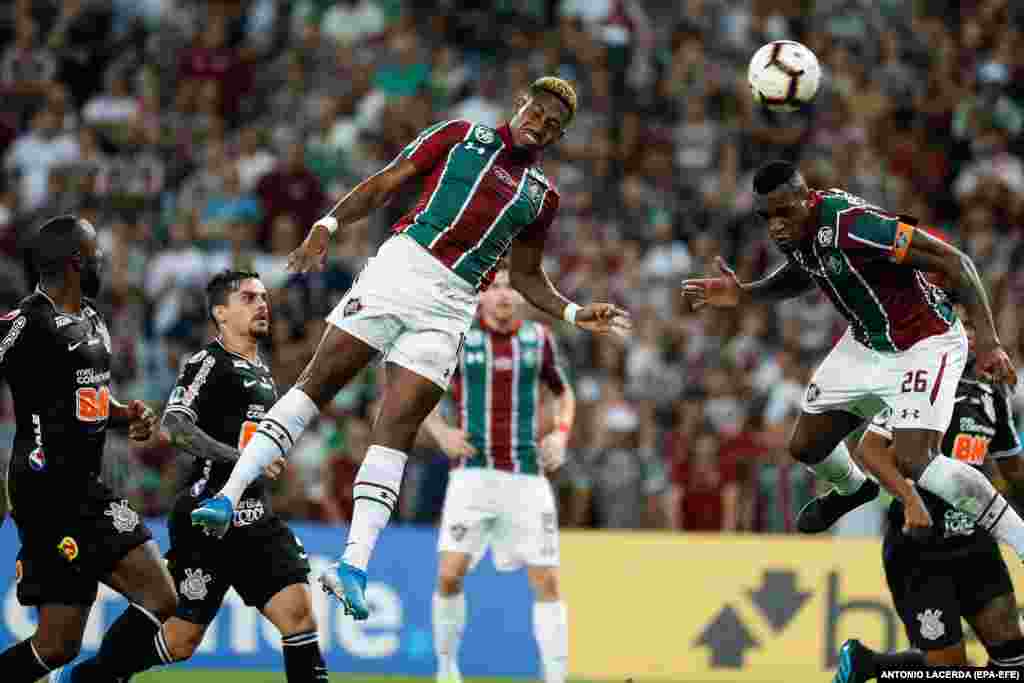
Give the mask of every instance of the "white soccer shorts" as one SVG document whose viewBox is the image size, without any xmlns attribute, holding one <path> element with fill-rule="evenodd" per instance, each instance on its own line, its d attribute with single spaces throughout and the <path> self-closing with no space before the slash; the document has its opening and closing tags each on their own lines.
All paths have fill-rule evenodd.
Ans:
<svg viewBox="0 0 1024 683">
<path fill-rule="evenodd" d="M 349 291 L 327 318 L 328 322 L 383 353 L 385 362 L 392 362 L 426 378 L 446 390 L 456 365 L 461 344 L 474 319 L 478 299 L 476 290 L 408 236 L 396 235 L 383 242 L 375 257 L 370 259 Z"/>
<path fill-rule="evenodd" d="M 557 567 L 560 562 L 557 509 L 551 485 L 545 476 L 510 472 L 478 467 L 461 467 L 451 472 L 442 513 L 438 548 L 442 552 L 464 553 L 472 556 L 471 569 L 475 567 L 490 547 L 495 567 L 500 571 L 514 571 L 524 566 Z"/>
</svg>

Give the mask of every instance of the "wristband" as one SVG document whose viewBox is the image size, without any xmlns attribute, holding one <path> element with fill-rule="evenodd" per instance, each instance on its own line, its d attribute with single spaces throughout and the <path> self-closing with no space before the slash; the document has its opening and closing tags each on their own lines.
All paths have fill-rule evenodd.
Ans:
<svg viewBox="0 0 1024 683">
<path fill-rule="evenodd" d="M 564 422 L 558 425 L 558 431 L 562 433 L 569 433 L 571 430 L 571 424 Z"/>
<path fill-rule="evenodd" d="M 577 314 L 581 308 L 578 304 L 572 303 L 568 303 L 563 310 L 563 318 L 565 321 L 575 325 L 576 323 L 576 318 Z"/>
<path fill-rule="evenodd" d="M 329 215 L 320 219 L 314 223 L 314 227 L 321 226 L 325 227 L 330 235 L 333 235 L 336 231 L 338 227 L 338 220 L 334 217 Z"/>
</svg>

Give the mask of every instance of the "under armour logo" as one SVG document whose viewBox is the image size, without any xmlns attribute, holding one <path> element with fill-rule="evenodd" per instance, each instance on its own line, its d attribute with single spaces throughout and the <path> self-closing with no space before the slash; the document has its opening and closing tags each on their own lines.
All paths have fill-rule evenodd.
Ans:
<svg viewBox="0 0 1024 683">
<path fill-rule="evenodd" d="M 920 409 L 903 409 L 901 415 L 902 419 L 908 419 L 911 414 L 914 419 L 920 419 Z"/>
</svg>

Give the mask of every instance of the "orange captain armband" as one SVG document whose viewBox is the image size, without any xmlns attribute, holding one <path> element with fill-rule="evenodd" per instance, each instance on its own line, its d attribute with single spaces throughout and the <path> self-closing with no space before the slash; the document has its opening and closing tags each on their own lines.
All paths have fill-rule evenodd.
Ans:
<svg viewBox="0 0 1024 683">
<path fill-rule="evenodd" d="M 905 260 L 908 251 L 911 244 L 915 228 L 911 225 L 899 221 L 897 227 L 896 234 L 894 239 L 892 257 L 894 262 L 901 263 Z"/>
</svg>

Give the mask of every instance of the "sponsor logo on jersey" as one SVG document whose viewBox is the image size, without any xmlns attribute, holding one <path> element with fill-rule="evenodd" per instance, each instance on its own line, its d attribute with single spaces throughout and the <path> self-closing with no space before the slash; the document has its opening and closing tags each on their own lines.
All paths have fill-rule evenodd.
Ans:
<svg viewBox="0 0 1024 683">
<path fill-rule="evenodd" d="M 36 472 L 40 472 L 44 470 L 46 466 L 46 460 L 44 452 L 41 448 L 36 448 L 29 454 L 28 459 L 29 464 L 32 470 Z"/>
<path fill-rule="evenodd" d="M 134 530 L 138 525 L 140 520 L 138 515 L 129 505 L 127 500 L 123 500 L 118 502 L 111 502 L 109 508 L 104 513 L 104 515 L 112 518 L 113 525 L 118 532 L 123 533 L 128 533 Z"/>
<path fill-rule="evenodd" d="M 484 144 L 490 144 L 494 142 L 495 138 L 495 132 L 489 128 L 482 126 L 477 126 L 474 133 L 475 136 L 478 141 Z"/>
<path fill-rule="evenodd" d="M 954 509 L 947 509 L 944 514 L 944 518 L 945 530 L 944 537 L 948 538 L 956 536 L 969 536 L 973 534 L 975 530 L 975 524 L 972 518 L 965 513 Z"/>
<path fill-rule="evenodd" d="M 79 548 L 76 540 L 69 536 L 65 536 L 60 542 L 57 547 L 58 551 L 63 555 L 66 560 L 70 562 L 76 560 L 79 554 Z"/>
<path fill-rule="evenodd" d="M 266 412 L 265 406 L 261 404 L 250 404 L 247 410 L 247 414 L 246 415 L 247 419 L 262 419 Z"/>
<path fill-rule="evenodd" d="M 19 317 L 14 322 L 11 328 L 0 343 L 0 362 L 2 362 L 4 357 L 17 340 L 27 323 L 27 318 L 23 317 Z"/>
<path fill-rule="evenodd" d="M 73 323 L 74 319 L 68 316 L 61 315 L 55 318 L 54 322 L 57 330 L 59 330 Z"/>
<path fill-rule="evenodd" d="M 972 416 L 965 416 L 960 418 L 960 431 L 965 432 L 986 434 L 984 435 L 994 436 L 996 432 L 995 428 L 983 424 L 979 422 Z"/>
<path fill-rule="evenodd" d="M 818 241 L 821 246 L 830 246 L 833 242 L 835 236 L 835 232 L 833 228 L 829 226 L 822 226 L 818 233 Z"/>
<path fill-rule="evenodd" d="M 234 512 L 233 526 L 238 527 L 244 527 L 256 523 L 265 516 L 265 508 L 263 502 L 257 499 L 242 499 Z"/>
<path fill-rule="evenodd" d="M 941 619 L 943 612 L 939 609 L 926 609 L 922 612 L 917 614 L 917 618 L 920 623 L 920 628 L 921 636 L 928 640 L 938 640 L 945 632 L 945 627 Z"/>
<path fill-rule="evenodd" d="M 85 368 L 76 371 L 76 382 L 81 385 L 104 384 L 109 383 L 111 376 L 111 371 L 99 371 L 93 368 Z"/>
<path fill-rule="evenodd" d="M 818 399 L 820 395 L 821 391 L 819 386 L 815 383 L 811 383 L 807 388 L 806 397 L 806 403 L 812 403 Z"/>
<path fill-rule="evenodd" d="M 170 405 L 174 405 L 179 404 L 183 401 L 186 390 L 184 386 L 176 386 L 172 391 L 169 398 L 168 402 Z"/>
<path fill-rule="evenodd" d="M 211 574 L 204 573 L 202 569 L 185 568 L 185 577 L 180 584 L 180 594 L 187 599 L 198 601 L 205 599 L 208 594 L 207 584 L 214 580 Z"/>
<path fill-rule="evenodd" d="M 344 318 L 355 314 L 362 310 L 362 304 L 359 297 L 353 297 L 347 301 L 342 312 Z"/>
<path fill-rule="evenodd" d="M 0 321 L 7 321 L 12 320 L 18 316 L 20 312 L 20 309 L 15 309 L 3 315 L 0 315 Z"/>
</svg>

